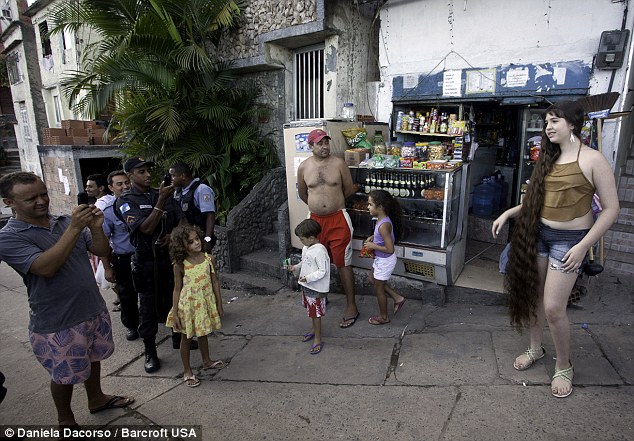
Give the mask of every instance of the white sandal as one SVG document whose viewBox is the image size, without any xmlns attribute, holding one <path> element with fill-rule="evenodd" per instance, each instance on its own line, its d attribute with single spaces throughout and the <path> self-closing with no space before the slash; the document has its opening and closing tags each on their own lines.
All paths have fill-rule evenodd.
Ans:
<svg viewBox="0 0 634 441">
<path fill-rule="evenodd" d="M 186 386 L 191 387 L 191 388 L 199 386 L 201 382 L 200 381 L 196 376 L 192 374 L 191 376 L 185 375 L 184 374 L 183 380 Z M 189 381 L 193 381 L 193 383 L 189 383 Z"/>
<path fill-rule="evenodd" d="M 552 378 L 553 381 L 556 378 L 561 378 L 570 383 L 570 390 L 565 394 L 558 394 L 552 390 L 552 383 L 551 386 L 551 392 L 554 397 L 561 398 L 565 398 L 569 396 L 572 392 L 573 387 L 572 386 L 572 382 L 574 374 L 574 369 L 572 363 L 571 363 L 569 368 L 559 370 L 555 368 L 555 372 Z"/>
<path fill-rule="evenodd" d="M 528 364 L 522 367 L 517 366 L 516 362 L 512 363 L 514 368 L 519 371 L 523 371 L 529 368 L 537 361 L 545 356 L 545 349 L 542 345 L 539 349 L 532 349 L 529 347 L 523 354 L 527 356 L 529 360 Z M 541 354 L 538 356 L 536 355 Z"/>
</svg>

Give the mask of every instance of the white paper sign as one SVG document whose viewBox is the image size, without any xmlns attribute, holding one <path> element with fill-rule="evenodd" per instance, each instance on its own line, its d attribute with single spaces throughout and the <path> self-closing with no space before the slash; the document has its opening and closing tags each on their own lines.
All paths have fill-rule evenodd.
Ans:
<svg viewBox="0 0 634 441">
<path fill-rule="evenodd" d="M 417 87 L 418 83 L 418 76 L 416 75 L 404 75 L 403 80 L 403 88 L 406 89 L 411 89 Z"/>
<path fill-rule="evenodd" d="M 466 76 L 466 83 L 465 90 L 466 94 L 481 93 L 495 93 L 495 87 L 496 69 L 487 69 L 485 70 L 475 70 L 467 71 Z"/>
<path fill-rule="evenodd" d="M 69 181 L 67 176 L 62 176 L 61 181 L 63 183 L 64 189 L 64 194 L 66 195 L 70 195 L 70 188 Z"/>
<path fill-rule="evenodd" d="M 294 175 L 296 178 L 298 174 L 298 170 L 300 163 L 307 159 L 308 159 L 309 156 L 295 156 L 294 159 Z"/>
<path fill-rule="evenodd" d="M 506 87 L 512 87 L 510 88 L 519 87 L 525 87 L 529 79 L 529 68 L 518 68 L 516 69 L 508 69 L 506 76 Z"/>
<path fill-rule="evenodd" d="M 562 67 L 555 67 L 554 70 L 554 75 L 555 81 L 557 85 L 563 85 L 565 84 L 567 69 Z"/>
<path fill-rule="evenodd" d="M 443 96 L 452 96 L 457 97 L 461 96 L 461 78 L 462 70 L 451 70 L 449 71 L 444 71 L 443 76 Z"/>
</svg>

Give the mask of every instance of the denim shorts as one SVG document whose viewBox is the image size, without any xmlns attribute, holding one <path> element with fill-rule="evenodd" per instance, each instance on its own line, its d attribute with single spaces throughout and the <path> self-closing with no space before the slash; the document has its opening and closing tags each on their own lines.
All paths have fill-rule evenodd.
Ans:
<svg viewBox="0 0 634 441">
<path fill-rule="evenodd" d="M 554 229 L 544 224 L 540 224 L 539 229 L 539 235 L 537 245 L 537 255 L 540 257 L 548 257 L 550 263 L 549 268 L 560 270 L 563 263 L 563 259 L 565 255 L 572 247 L 580 242 L 585 236 L 590 229 L 576 230 L 566 230 Z M 578 271 L 580 273 L 581 267 Z"/>
</svg>

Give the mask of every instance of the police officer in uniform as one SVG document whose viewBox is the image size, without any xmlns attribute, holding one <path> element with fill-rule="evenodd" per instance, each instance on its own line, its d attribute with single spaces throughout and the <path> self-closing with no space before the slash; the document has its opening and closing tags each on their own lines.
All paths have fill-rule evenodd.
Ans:
<svg viewBox="0 0 634 441">
<path fill-rule="evenodd" d="M 127 160 L 124 164 L 124 170 L 128 175 L 132 185 L 131 189 L 116 200 L 117 215 L 126 223 L 130 233 L 130 240 L 136 249 L 132 260 L 134 284 L 139 295 L 139 309 L 140 321 L 138 330 L 145 347 L 145 359 L 144 368 L 147 373 L 154 372 L 161 368 L 156 349 L 156 335 L 158 331 L 158 323 L 164 323 L 172 304 L 172 296 L 174 284 L 172 267 L 169 254 L 169 240 L 172 229 L 177 226 L 182 216 L 181 210 L 173 197 L 173 186 L 162 182 L 158 190 L 151 187 L 151 170 L 155 163 L 136 157 Z M 180 341 L 180 334 L 173 334 L 173 341 Z"/>
<path fill-rule="evenodd" d="M 131 341 L 139 338 L 138 328 L 139 324 L 138 294 L 134 285 L 131 268 L 131 263 L 136 249 L 131 243 L 127 224 L 118 217 L 115 212 L 116 208 L 114 204 L 115 200 L 123 194 L 131 189 L 131 184 L 126 172 L 122 170 L 115 170 L 107 176 L 108 188 L 113 192 L 114 197 L 111 203 L 102 209 L 104 216 L 103 230 L 110 243 L 112 250 L 111 256 L 102 257 L 106 281 L 116 284 L 118 296 L 120 300 L 121 316 L 121 322 L 126 328 L 126 340 Z"/>
<path fill-rule="evenodd" d="M 170 167 L 169 172 L 172 178 L 172 182 L 176 190 L 174 196 L 177 202 L 179 202 L 186 220 L 190 224 L 199 226 L 204 233 L 204 251 L 210 253 L 216 241 L 216 237 L 214 233 L 215 219 L 215 205 L 214 201 L 215 197 L 213 190 L 207 185 L 201 182 L 200 178 L 193 178 L 191 170 L 189 166 L 183 163 L 176 163 Z"/>
</svg>

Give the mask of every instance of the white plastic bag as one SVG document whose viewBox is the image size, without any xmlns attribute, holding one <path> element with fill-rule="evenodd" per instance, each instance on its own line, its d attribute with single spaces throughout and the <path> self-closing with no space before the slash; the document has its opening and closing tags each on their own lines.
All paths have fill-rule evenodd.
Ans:
<svg viewBox="0 0 634 441">
<path fill-rule="evenodd" d="M 97 266 L 97 268 L 95 272 L 95 278 L 97 283 L 101 290 L 102 289 L 110 289 L 111 287 L 111 283 L 106 280 L 105 277 L 105 272 L 103 264 L 101 260 L 100 260 Z"/>
</svg>

